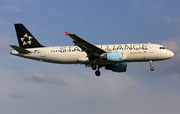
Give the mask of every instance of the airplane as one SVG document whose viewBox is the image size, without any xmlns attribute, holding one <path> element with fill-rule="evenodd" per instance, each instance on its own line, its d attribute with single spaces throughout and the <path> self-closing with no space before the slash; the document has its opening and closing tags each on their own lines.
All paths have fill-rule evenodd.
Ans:
<svg viewBox="0 0 180 114">
<path fill-rule="evenodd" d="M 106 70 L 110 70 L 114 72 L 126 72 L 127 68 L 127 63 L 132 62 L 149 62 L 150 64 L 150 70 L 154 72 L 154 68 L 152 63 L 155 61 L 159 61 L 169 59 L 173 57 L 174 53 L 163 46 L 158 44 L 147 43 L 139 44 L 122 44 L 100 45 L 94 45 L 74 34 L 71 34 L 65 31 L 66 36 L 70 36 L 73 40 L 74 46 L 68 46 L 50 47 L 46 47 L 40 44 L 36 39 L 27 29 L 23 24 L 19 23 L 18 24 L 14 24 L 19 44 L 19 47 L 14 45 L 9 45 L 15 50 L 10 52 L 10 54 L 21 57 L 40 61 L 45 62 L 55 63 L 62 64 L 83 64 L 87 67 L 91 67 L 95 72 L 96 76 L 100 76 L 101 75 L 100 68 L 105 67 Z"/>
</svg>

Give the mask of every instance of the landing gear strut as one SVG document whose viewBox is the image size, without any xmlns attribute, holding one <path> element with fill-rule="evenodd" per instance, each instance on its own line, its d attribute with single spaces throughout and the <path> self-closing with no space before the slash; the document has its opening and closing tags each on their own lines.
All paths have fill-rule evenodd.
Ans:
<svg viewBox="0 0 180 114">
<path fill-rule="evenodd" d="M 151 65 L 150 70 L 153 71 L 154 71 L 154 67 L 152 65 L 152 60 L 150 60 L 150 67 Z"/>
</svg>

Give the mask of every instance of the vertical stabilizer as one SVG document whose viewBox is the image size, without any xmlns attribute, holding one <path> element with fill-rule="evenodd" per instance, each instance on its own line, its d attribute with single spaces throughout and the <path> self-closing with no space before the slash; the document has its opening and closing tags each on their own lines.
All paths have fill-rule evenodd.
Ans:
<svg viewBox="0 0 180 114">
<path fill-rule="evenodd" d="M 16 31 L 17 36 L 19 44 L 20 47 L 23 48 L 32 48 L 41 47 L 45 47 L 41 45 L 35 38 L 26 28 L 23 24 L 14 24 Z"/>
</svg>

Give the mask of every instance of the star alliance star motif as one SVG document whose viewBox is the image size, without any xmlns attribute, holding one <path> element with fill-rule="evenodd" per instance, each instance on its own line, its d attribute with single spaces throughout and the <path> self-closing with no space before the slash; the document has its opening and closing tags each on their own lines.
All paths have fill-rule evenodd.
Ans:
<svg viewBox="0 0 180 114">
<path fill-rule="evenodd" d="M 27 44 L 31 45 L 31 39 L 33 39 L 33 37 L 32 36 L 28 36 L 27 32 L 22 38 L 20 38 L 23 43 L 23 45 L 27 45 Z"/>
</svg>

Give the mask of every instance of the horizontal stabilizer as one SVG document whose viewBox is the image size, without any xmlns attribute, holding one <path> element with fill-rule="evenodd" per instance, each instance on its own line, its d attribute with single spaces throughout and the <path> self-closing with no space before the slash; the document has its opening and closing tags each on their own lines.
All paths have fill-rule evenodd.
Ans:
<svg viewBox="0 0 180 114">
<path fill-rule="evenodd" d="M 10 47 L 11 47 L 15 50 L 20 53 L 22 53 L 26 54 L 31 53 L 31 52 L 20 47 L 14 45 L 10 45 Z"/>
</svg>

